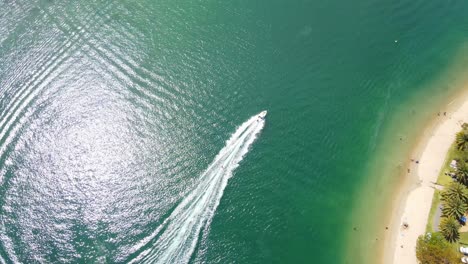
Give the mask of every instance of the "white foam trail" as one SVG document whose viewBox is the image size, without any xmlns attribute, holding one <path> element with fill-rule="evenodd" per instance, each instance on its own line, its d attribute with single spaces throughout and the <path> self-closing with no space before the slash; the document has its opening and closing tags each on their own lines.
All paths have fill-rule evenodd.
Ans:
<svg viewBox="0 0 468 264">
<path fill-rule="evenodd" d="M 132 262 L 169 263 L 188 263 L 197 245 L 202 228 L 207 231 L 228 181 L 231 176 L 233 171 L 238 165 L 248 151 L 250 146 L 264 126 L 264 119 L 258 119 L 257 114 L 241 125 L 226 143 L 225 147 L 221 150 L 207 169 L 201 176 L 197 185 L 181 202 L 157 229 L 149 239 L 157 238 L 153 248 L 144 252 Z"/>
</svg>

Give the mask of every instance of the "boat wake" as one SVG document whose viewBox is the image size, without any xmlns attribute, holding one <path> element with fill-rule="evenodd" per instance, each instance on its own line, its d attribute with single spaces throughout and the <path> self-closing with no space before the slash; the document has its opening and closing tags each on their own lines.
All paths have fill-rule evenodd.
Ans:
<svg viewBox="0 0 468 264">
<path fill-rule="evenodd" d="M 228 181 L 235 169 L 248 151 L 250 146 L 264 126 L 264 118 L 266 111 L 252 117 L 240 126 L 226 143 L 224 147 L 217 155 L 205 172 L 201 175 L 195 188 L 188 193 L 188 194 L 147 240 L 155 241 L 154 245 L 140 254 L 133 262 L 168 263 L 188 263 L 190 260 L 198 244 L 202 229 L 205 238 L 209 228 L 210 224 Z"/>
</svg>

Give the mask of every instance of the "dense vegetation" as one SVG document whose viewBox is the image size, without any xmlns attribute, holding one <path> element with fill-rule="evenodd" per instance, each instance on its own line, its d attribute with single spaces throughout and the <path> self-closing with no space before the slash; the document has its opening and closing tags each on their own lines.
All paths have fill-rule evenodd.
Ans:
<svg viewBox="0 0 468 264">
<path fill-rule="evenodd" d="M 460 258 L 457 247 L 452 243 L 456 242 L 460 239 L 460 235 L 459 231 L 463 223 L 462 218 L 468 211 L 468 124 L 463 124 L 462 129 L 456 136 L 456 140 L 453 146 L 449 162 L 456 161 L 456 164 L 445 173 L 454 180 L 449 180 L 441 193 L 440 198 L 442 202 L 442 217 L 439 227 L 441 232 L 432 233 L 428 233 L 419 237 L 417 242 L 416 253 L 418 259 L 420 263 L 424 264 L 443 263 L 447 264 L 454 263 L 460 263 Z"/>
<path fill-rule="evenodd" d="M 444 238 L 441 234 L 437 233 L 432 234 L 428 232 L 428 234 L 420 236 L 417 241 L 416 250 L 416 255 L 421 264 L 436 264 L 443 263 L 448 264 L 459 263 L 459 257 L 456 251 L 452 247 Z"/>
<path fill-rule="evenodd" d="M 456 135 L 456 140 L 455 144 L 456 148 L 454 155 L 456 163 L 454 168 L 451 169 L 450 174 L 454 180 L 453 182 L 446 186 L 441 194 L 442 204 L 442 216 L 445 217 L 441 220 L 440 227 L 441 232 L 447 241 L 452 242 L 456 242 L 459 238 L 459 232 L 461 219 L 468 210 L 468 162 L 467 158 L 468 146 L 468 125 L 464 124 L 461 131 Z"/>
</svg>

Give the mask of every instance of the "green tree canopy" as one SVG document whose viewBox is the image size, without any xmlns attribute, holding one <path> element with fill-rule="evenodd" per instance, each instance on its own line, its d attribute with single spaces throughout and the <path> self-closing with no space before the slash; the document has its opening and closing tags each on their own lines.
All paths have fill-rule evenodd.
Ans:
<svg viewBox="0 0 468 264">
<path fill-rule="evenodd" d="M 455 177 L 457 180 L 459 182 L 465 185 L 466 186 L 468 186 L 468 165 L 465 161 L 461 160 L 459 161 L 457 161 L 457 167 L 455 171 Z"/>
<path fill-rule="evenodd" d="M 456 134 L 456 140 L 457 148 L 460 150 L 464 150 L 468 149 L 468 131 L 464 129 Z"/>
<path fill-rule="evenodd" d="M 454 242 L 458 240 L 459 238 L 459 230 L 461 226 L 459 222 L 454 218 L 452 217 L 448 217 L 450 218 L 445 218 L 441 220 L 440 227 L 439 225 L 442 234 L 445 238 L 446 240 L 450 242 Z"/>
<path fill-rule="evenodd" d="M 417 258 L 421 264 L 428 264 L 441 263 L 450 264 L 459 263 L 459 257 L 457 252 L 452 247 L 444 238 L 440 233 L 427 233 L 429 234 L 419 236 L 416 247 L 416 254 Z"/>
<path fill-rule="evenodd" d="M 443 201 L 455 200 L 458 199 L 464 202 L 464 203 L 468 203 L 468 188 L 464 185 L 458 182 L 453 182 L 446 188 L 445 188 L 441 195 Z"/>
<path fill-rule="evenodd" d="M 460 217 L 464 215 L 468 208 L 468 204 L 463 201 L 464 200 L 458 199 L 448 199 L 443 202 L 443 205 L 442 212 L 445 217 L 452 217 L 456 219 L 460 219 Z"/>
</svg>

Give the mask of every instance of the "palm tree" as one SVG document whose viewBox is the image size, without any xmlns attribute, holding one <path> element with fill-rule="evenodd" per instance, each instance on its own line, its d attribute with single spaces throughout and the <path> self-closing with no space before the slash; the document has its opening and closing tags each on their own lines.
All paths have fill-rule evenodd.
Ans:
<svg viewBox="0 0 468 264">
<path fill-rule="evenodd" d="M 468 135 L 467 131 L 463 130 L 463 131 L 457 133 L 456 136 L 456 143 L 459 150 L 463 150 L 468 149 Z"/>
<path fill-rule="evenodd" d="M 440 227 L 439 225 L 442 234 L 443 234 L 447 241 L 452 242 L 456 242 L 459 238 L 459 228 L 461 227 L 458 221 L 452 217 L 448 217 L 450 218 L 445 218 L 441 220 Z"/>
<path fill-rule="evenodd" d="M 453 182 L 442 192 L 441 196 L 443 201 L 447 201 L 451 200 L 458 199 L 464 202 L 464 203 L 468 203 L 468 188 L 466 187 L 462 184 L 458 182 Z"/>
<path fill-rule="evenodd" d="M 464 200 L 458 199 L 449 199 L 444 201 L 443 205 L 442 212 L 445 217 L 452 217 L 456 219 L 460 219 L 461 215 L 462 217 L 468 209 L 468 204 L 463 201 Z"/>
<path fill-rule="evenodd" d="M 461 160 L 457 162 L 457 167 L 455 171 L 455 177 L 457 180 L 459 182 L 465 185 L 466 186 L 468 186 L 468 165 L 465 161 Z"/>
</svg>

